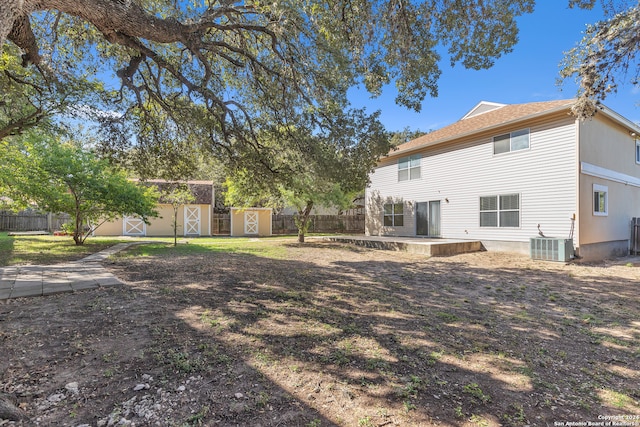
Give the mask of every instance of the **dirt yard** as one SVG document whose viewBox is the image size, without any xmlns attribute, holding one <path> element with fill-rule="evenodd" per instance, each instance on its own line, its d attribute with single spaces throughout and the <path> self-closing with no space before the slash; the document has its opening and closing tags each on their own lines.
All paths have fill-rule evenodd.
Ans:
<svg viewBox="0 0 640 427">
<path fill-rule="evenodd" d="M 629 262 L 577 265 L 530 261 L 526 256 L 487 252 L 432 259 L 405 253 L 378 251 L 319 241 L 300 246 L 288 241 L 245 243 L 264 246 L 264 251 L 245 252 L 219 247 L 205 253 L 172 252 L 149 256 L 123 254 L 107 264 L 109 269 L 127 283 L 123 287 L 0 302 L 0 389 L 31 417 L 27 422 L 0 421 L 0 425 L 81 426 L 525 426 L 613 425 L 640 426 L 640 263 Z"/>
</svg>

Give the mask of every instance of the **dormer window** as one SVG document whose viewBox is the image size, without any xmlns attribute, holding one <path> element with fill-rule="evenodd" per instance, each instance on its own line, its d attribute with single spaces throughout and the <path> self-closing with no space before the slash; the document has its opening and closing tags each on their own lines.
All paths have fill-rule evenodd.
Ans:
<svg viewBox="0 0 640 427">
<path fill-rule="evenodd" d="M 500 154 L 520 150 L 529 149 L 530 145 L 529 137 L 530 135 L 529 129 L 525 129 L 497 136 L 493 138 L 494 154 Z"/>
</svg>

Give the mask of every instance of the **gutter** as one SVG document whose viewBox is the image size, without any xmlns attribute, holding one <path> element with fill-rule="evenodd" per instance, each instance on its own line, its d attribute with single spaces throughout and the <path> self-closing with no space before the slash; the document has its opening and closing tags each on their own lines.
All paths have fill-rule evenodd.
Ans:
<svg viewBox="0 0 640 427">
<path fill-rule="evenodd" d="M 418 146 L 403 150 L 398 150 L 388 153 L 384 158 L 391 158 L 401 154 L 411 153 L 417 151 L 419 151 L 425 148 L 439 145 L 477 134 L 500 128 L 505 126 L 522 122 L 528 120 L 554 114 L 555 113 L 570 109 L 570 104 L 549 110 L 533 114 L 516 119 L 489 126 L 484 128 L 460 134 L 450 137 L 438 140 Z M 632 123 L 619 114 L 614 113 L 619 117 L 628 123 Z M 638 132 L 640 135 L 640 128 L 638 128 Z"/>
</svg>

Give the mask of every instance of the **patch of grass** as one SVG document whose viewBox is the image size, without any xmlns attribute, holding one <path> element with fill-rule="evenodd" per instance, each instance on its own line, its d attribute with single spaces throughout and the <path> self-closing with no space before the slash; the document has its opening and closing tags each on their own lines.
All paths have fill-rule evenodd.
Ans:
<svg viewBox="0 0 640 427">
<path fill-rule="evenodd" d="M 201 238 L 181 239 L 178 245 L 174 247 L 170 240 L 164 239 L 157 239 L 158 243 L 150 244 L 132 248 L 120 256 L 125 257 L 156 256 L 177 256 L 212 253 L 227 253 L 248 254 L 266 258 L 277 259 L 284 259 L 286 254 L 286 248 L 278 241 L 268 238 L 253 239 L 245 238 L 215 237 L 199 237 Z"/>
<path fill-rule="evenodd" d="M 360 418 L 358 421 L 358 426 L 365 427 L 373 427 L 374 425 L 369 416 L 365 416 L 367 417 Z"/>
<path fill-rule="evenodd" d="M 463 392 L 470 395 L 482 403 L 487 403 L 491 401 L 491 396 L 484 393 L 480 387 L 477 383 L 471 383 L 463 386 Z"/>
<path fill-rule="evenodd" d="M 343 326 L 342 327 L 344 334 L 349 335 L 358 335 L 362 333 L 361 328 L 354 322 L 350 322 L 350 323 Z"/>
<path fill-rule="evenodd" d="M 389 368 L 389 363 L 385 360 L 379 357 L 375 357 L 373 358 L 367 359 L 366 364 L 366 368 L 371 371 L 378 370 L 385 370 Z"/>
<path fill-rule="evenodd" d="M 228 320 L 225 316 L 217 317 L 213 316 L 210 310 L 205 310 L 200 316 L 200 321 L 204 324 L 219 331 L 225 328 L 225 324 L 228 324 Z"/>
<path fill-rule="evenodd" d="M 218 354 L 216 357 L 217 362 L 224 365 L 229 366 L 231 365 L 232 360 L 230 356 L 226 354 Z"/>
<path fill-rule="evenodd" d="M 265 408 L 268 404 L 270 400 L 270 395 L 265 391 L 261 391 L 256 397 L 255 402 L 256 400 L 256 406 L 259 408 Z"/>
<path fill-rule="evenodd" d="M 634 400 L 629 396 L 623 393 L 616 391 L 607 389 L 603 389 L 600 393 L 600 397 L 604 403 L 611 405 L 619 409 L 632 409 L 632 407 L 637 410 L 639 407 L 634 404 Z"/>
<path fill-rule="evenodd" d="M 171 349 L 166 353 L 165 357 L 169 364 L 179 371 L 186 373 L 191 373 L 203 370 L 203 365 L 202 360 L 196 357 L 192 356 L 185 352 L 177 351 Z"/>
<path fill-rule="evenodd" d="M 444 355 L 444 351 L 431 351 L 428 357 L 427 363 L 432 366 L 433 365 L 435 365 L 438 360 Z"/>
<path fill-rule="evenodd" d="M 400 389 L 398 393 L 400 397 L 405 398 L 411 398 L 409 397 L 415 398 L 418 396 L 418 392 L 424 388 L 424 381 L 418 376 L 412 375 L 409 381 L 404 387 Z"/>
<path fill-rule="evenodd" d="M 533 378 L 534 376 L 534 370 L 529 366 L 520 366 L 516 368 L 516 371 L 523 375 L 528 376 L 526 377 Z"/>
<path fill-rule="evenodd" d="M 208 406 L 204 406 L 200 411 L 194 414 L 187 418 L 186 423 L 182 425 L 185 426 L 198 426 L 203 425 L 204 419 L 205 421 L 206 416 L 209 412 L 209 408 Z"/>
<path fill-rule="evenodd" d="M 468 421 L 480 427 L 487 427 L 489 426 L 489 422 L 481 416 L 473 414 Z"/>
<path fill-rule="evenodd" d="M 4 266 L 9 265 L 9 261 L 13 252 L 14 242 L 14 237 L 10 236 L 5 232 L 0 232 L 0 266 Z"/>
<path fill-rule="evenodd" d="M 404 408 L 407 413 L 411 411 L 416 409 L 416 405 L 407 400 L 406 399 L 403 403 Z"/>
<path fill-rule="evenodd" d="M 586 314 L 581 317 L 582 323 L 584 324 L 599 325 L 603 323 L 593 315 L 591 314 Z"/>
<path fill-rule="evenodd" d="M 335 349 L 330 355 L 327 360 L 339 366 L 344 366 L 350 363 L 350 352 L 344 349 Z"/>
<path fill-rule="evenodd" d="M 514 404 L 509 405 L 508 412 L 502 415 L 502 419 L 506 425 L 513 426 L 521 426 L 526 424 L 527 422 L 526 414 L 525 414 L 523 406 L 520 404 Z"/>
<path fill-rule="evenodd" d="M 89 237 L 82 246 L 77 246 L 70 236 L 9 236 L 3 232 L 0 236 L 0 266 L 21 265 L 49 265 L 78 260 L 124 241 L 131 241 L 118 238 L 96 237 Z"/>
<path fill-rule="evenodd" d="M 444 321 L 444 322 L 448 323 L 452 323 L 460 320 L 460 318 L 456 315 L 451 313 L 443 312 L 438 312 L 437 311 L 436 316 Z"/>
<path fill-rule="evenodd" d="M 116 352 L 110 352 L 102 355 L 102 359 L 105 363 L 109 363 L 116 359 L 118 357 L 118 353 Z"/>
</svg>

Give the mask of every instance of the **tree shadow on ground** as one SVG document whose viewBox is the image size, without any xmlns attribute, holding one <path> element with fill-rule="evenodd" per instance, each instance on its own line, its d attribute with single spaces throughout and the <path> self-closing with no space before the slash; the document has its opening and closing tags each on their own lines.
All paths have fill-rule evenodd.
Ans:
<svg viewBox="0 0 640 427">
<path fill-rule="evenodd" d="M 516 418 L 534 418 L 544 412 L 543 422 L 552 422 L 560 417 L 575 418 L 597 417 L 603 402 L 598 390 L 612 390 L 621 395 L 633 394 L 632 381 L 621 381 L 609 365 L 632 366 L 635 359 L 637 326 L 633 316 L 609 314 L 604 307 L 614 299 L 630 308 L 637 297 L 633 293 L 633 282 L 604 277 L 575 279 L 557 271 L 524 271 L 516 268 L 474 268 L 463 264 L 431 262 L 421 265 L 390 261 L 335 261 L 328 266 L 305 262 L 229 256 L 219 260 L 205 281 L 214 286 L 217 294 L 212 300 L 208 284 L 201 291 L 189 291 L 199 303 L 197 308 L 226 320 L 233 337 L 249 345 L 265 371 L 279 371 L 271 366 L 287 360 L 290 365 L 302 364 L 339 384 L 355 388 L 345 394 L 362 398 L 361 409 L 375 405 L 407 410 L 404 416 L 416 423 L 431 419 L 446 420 L 453 425 L 462 424 L 469 416 L 480 415 L 517 424 Z M 615 323 L 617 333 L 602 326 Z M 593 288 L 601 289 L 594 297 Z M 535 410 L 546 405 L 548 410 Z"/>
<path fill-rule="evenodd" d="M 354 251 L 331 245 L 303 247 L 289 246 L 290 259 L 270 259 L 247 254 L 223 253 L 119 259 L 111 268 L 127 282 L 126 288 L 105 293 L 83 294 L 83 301 L 61 297 L 64 315 L 33 333 L 40 344 L 66 330 L 70 340 L 42 345 L 53 349 L 49 360 L 68 365 L 79 357 L 88 368 L 72 375 L 114 369 L 112 376 L 92 379 L 97 396 L 113 393 L 147 373 L 169 389 L 183 383 L 187 389 L 182 411 L 175 409 L 173 421 L 186 420 L 200 413 L 204 425 L 476 425 L 544 425 L 563 420 L 585 421 L 613 413 L 631 414 L 636 409 L 640 326 L 637 322 L 639 302 L 636 281 L 603 274 L 574 277 L 559 269 L 538 269 L 535 265 L 478 267 L 468 263 L 422 258 L 370 250 Z M 12 328 L 34 316 L 36 307 L 28 307 L 29 315 L 12 316 Z M 118 396 L 123 402 L 138 395 L 131 386 Z M 86 418 L 92 410 L 104 415 L 111 407 L 87 407 Z M 80 344 L 87 352 L 76 357 L 68 351 Z M 57 388 L 70 379 L 58 371 Z M 115 352 L 113 364 L 103 356 Z M 34 360 L 44 357 L 34 348 Z"/>
</svg>

